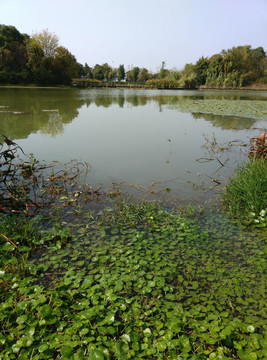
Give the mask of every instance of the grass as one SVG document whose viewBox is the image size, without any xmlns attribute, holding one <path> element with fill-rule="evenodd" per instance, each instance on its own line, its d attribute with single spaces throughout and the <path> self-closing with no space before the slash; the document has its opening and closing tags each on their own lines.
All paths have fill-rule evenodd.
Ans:
<svg viewBox="0 0 267 360">
<path fill-rule="evenodd" d="M 223 204 L 224 208 L 232 217 L 242 219 L 240 220 L 248 219 L 251 212 L 259 215 L 261 211 L 267 209 L 267 161 L 264 159 L 252 159 L 247 163 L 245 163 L 237 169 L 234 177 L 230 178 L 229 182 L 226 187 L 223 196 Z"/>
</svg>

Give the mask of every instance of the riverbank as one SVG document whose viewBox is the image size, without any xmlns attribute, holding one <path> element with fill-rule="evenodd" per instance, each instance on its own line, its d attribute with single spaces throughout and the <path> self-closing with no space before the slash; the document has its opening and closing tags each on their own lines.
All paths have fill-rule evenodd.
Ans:
<svg viewBox="0 0 267 360">
<path fill-rule="evenodd" d="M 150 89 L 154 89 L 185 90 L 221 90 L 233 90 L 252 91 L 267 91 L 267 84 L 260 83 L 256 83 L 249 86 L 236 88 L 234 87 L 211 87 L 203 85 L 195 87 L 181 87 L 178 81 L 172 81 L 164 79 L 157 79 L 149 80 L 143 83 L 132 83 L 121 81 L 102 81 L 94 79 L 84 79 L 73 79 L 72 86 L 79 88 L 131 88 Z"/>
<path fill-rule="evenodd" d="M 211 87 L 203 85 L 197 88 L 200 90 L 233 90 L 250 91 L 267 91 L 267 84 L 261 83 L 256 83 L 249 86 L 243 87 L 233 88 L 235 87 Z"/>
</svg>

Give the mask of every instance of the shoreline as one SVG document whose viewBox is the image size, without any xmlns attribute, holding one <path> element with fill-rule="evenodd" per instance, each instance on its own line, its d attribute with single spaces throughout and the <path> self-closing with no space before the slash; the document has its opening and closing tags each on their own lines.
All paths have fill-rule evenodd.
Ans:
<svg viewBox="0 0 267 360">
<path fill-rule="evenodd" d="M 0 88 L 18 88 L 41 89 L 70 89 L 77 88 L 81 89 L 96 88 L 116 88 L 133 89 L 156 90 L 197 90 L 202 91 L 206 90 L 231 91 L 267 91 L 267 84 L 253 84 L 249 86 L 243 87 L 211 87 L 203 85 L 195 88 L 175 87 L 159 87 L 151 86 L 144 84 L 120 82 L 104 82 L 96 80 L 85 81 L 84 79 L 76 79 L 69 85 L 62 85 L 46 86 L 31 84 L 0 84 Z"/>
</svg>

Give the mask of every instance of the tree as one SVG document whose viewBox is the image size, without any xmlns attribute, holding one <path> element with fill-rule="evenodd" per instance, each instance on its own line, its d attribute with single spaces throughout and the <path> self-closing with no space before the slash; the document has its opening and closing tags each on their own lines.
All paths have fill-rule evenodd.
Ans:
<svg viewBox="0 0 267 360">
<path fill-rule="evenodd" d="M 25 42 L 28 38 L 28 36 L 20 33 L 17 29 L 13 26 L 0 25 L 0 81 L 3 82 L 17 83 L 18 82 L 25 82 L 27 77 L 26 65 L 28 58 Z"/>
<path fill-rule="evenodd" d="M 53 60 L 53 69 L 54 77 L 53 82 L 60 84 L 69 84 L 73 78 L 77 77 L 79 72 L 79 65 L 76 60 L 75 56 L 70 53 L 67 49 L 61 46 L 56 49 L 56 54 L 54 59 Z"/>
<path fill-rule="evenodd" d="M 112 78 L 112 70 L 111 66 L 107 63 L 103 63 L 101 67 L 102 67 L 102 71 L 104 76 L 104 80 L 111 80 Z"/>
<path fill-rule="evenodd" d="M 0 48 L 3 49 L 10 49 L 10 45 L 13 43 L 24 44 L 24 41 L 29 38 L 29 36 L 25 34 L 21 34 L 14 26 L 0 25 Z"/>
<path fill-rule="evenodd" d="M 166 63 L 165 61 L 162 61 L 162 66 L 161 64 L 160 72 L 158 74 L 158 78 L 163 79 L 167 77 L 169 73 L 169 70 L 165 69 Z"/>
<path fill-rule="evenodd" d="M 49 33 L 48 29 L 44 29 L 39 33 L 34 34 L 32 37 L 35 41 L 39 43 L 44 53 L 44 56 L 47 58 L 56 56 L 56 51 L 59 45 L 59 40 L 58 36 L 53 33 Z"/>
<path fill-rule="evenodd" d="M 104 79 L 104 75 L 103 70 L 101 65 L 97 64 L 94 66 L 93 73 L 93 78 L 99 80 L 103 81 Z"/>
<path fill-rule="evenodd" d="M 51 72 L 49 71 L 49 67 L 47 62 L 44 56 L 44 53 L 42 48 L 39 42 L 32 38 L 30 38 L 27 42 L 26 46 L 28 55 L 27 70 L 28 68 L 29 77 L 29 81 L 35 83 L 42 84 L 46 84 L 51 76 Z"/>
<path fill-rule="evenodd" d="M 83 68 L 83 74 L 81 74 L 87 78 L 91 79 L 93 75 L 92 72 L 92 68 L 88 66 L 88 65 L 86 62 Z"/>
<path fill-rule="evenodd" d="M 128 71 L 127 74 L 127 81 L 132 82 L 137 82 L 137 79 L 140 71 L 139 67 L 134 67 L 134 68 Z"/>
<path fill-rule="evenodd" d="M 195 71 L 197 78 L 198 85 L 204 85 L 206 81 L 207 74 L 209 65 L 209 62 L 207 58 L 202 57 L 196 62 L 195 67 Z"/>
<path fill-rule="evenodd" d="M 142 68 L 139 73 L 137 79 L 138 82 L 146 82 L 149 78 L 149 73 L 147 69 L 146 68 Z"/>
<path fill-rule="evenodd" d="M 117 72 L 118 80 L 119 81 L 124 80 L 125 78 L 125 70 L 124 65 L 120 65 L 118 69 L 118 74 Z"/>
</svg>

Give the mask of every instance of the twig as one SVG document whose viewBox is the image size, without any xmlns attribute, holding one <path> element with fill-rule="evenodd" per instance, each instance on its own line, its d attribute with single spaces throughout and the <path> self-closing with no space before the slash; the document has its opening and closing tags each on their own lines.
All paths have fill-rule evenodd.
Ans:
<svg viewBox="0 0 267 360">
<path fill-rule="evenodd" d="M 10 239 L 5 235 L 0 232 L 0 235 L 6 239 L 8 241 L 16 248 L 18 248 L 18 246 Z"/>
</svg>

